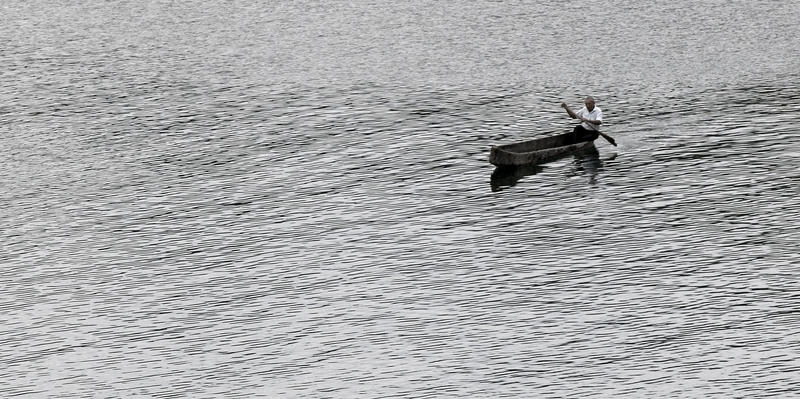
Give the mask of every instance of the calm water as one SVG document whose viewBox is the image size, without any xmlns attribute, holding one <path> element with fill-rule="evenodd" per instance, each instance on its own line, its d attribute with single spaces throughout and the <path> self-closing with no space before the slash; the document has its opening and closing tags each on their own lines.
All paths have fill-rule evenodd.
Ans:
<svg viewBox="0 0 800 399">
<path fill-rule="evenodd" d="M 283 398 L 595 398 L 644 397 L 719 398 L 800 397 L 800 309 L 799 200 L 800 6 L 790 1 L 674 1 L 635 6 L 619 1 L 540 4 L 536 2 L 289 2 L 55 1 L 3 2 L 0 102 L 0 234 L 0 397 Z M 561 132 L 573 126 L 558 104 L 578 105 L 587 93 L 595 96 L 618 148 L 598 139 L 598 152 L 501 175 L 486 161 L 490 146 Z"/>
</svg>

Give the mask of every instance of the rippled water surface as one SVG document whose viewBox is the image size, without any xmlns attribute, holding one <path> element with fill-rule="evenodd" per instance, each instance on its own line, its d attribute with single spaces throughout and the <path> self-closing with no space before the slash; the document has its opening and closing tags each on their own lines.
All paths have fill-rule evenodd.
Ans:
<svg viewBox="0 0 800 399">
<path fill-rule="evenodd" d="M 792 2 L 678 1 L 636 5 L 604 0 L 587 9 L 583 3 L 493 2 L 283 2 L 59 1 L 3 2 L 0 102 L 0 234 L 0 364 L 2 397 L 441 398 L 793 397 L 800 395 L 800 256 L 798 250 L 800 159 L 799 6 Z M 573 126 L 558 104 L 578 106 L 587 93 L 595 96 L 605 115 L 605 132 L 617 140 L 617 148 L 599 138 L 594 152 L 512 171 L 495 170 L 487 161 L 489 147 L 562 132 Z"/>
</svg>

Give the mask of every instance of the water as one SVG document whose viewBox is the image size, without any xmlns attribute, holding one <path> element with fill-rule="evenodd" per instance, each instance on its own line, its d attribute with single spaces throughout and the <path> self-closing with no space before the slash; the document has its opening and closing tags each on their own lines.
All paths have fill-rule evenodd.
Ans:
<svg viewBox="0 0 800 399">
<path fill-rule="evenodd" d="M 798 342 L 798 177 L 798 6 L 790 2 L 675 1 L 636 6 L 613 1 L 585 4 L 517 2 L 302 2 L 253 5 L 248 2 L 67 2 L 43 1 L 3 3 L 0 104 L 2 206 L 0 391 L 4 397 L 265 397 L 270 398 L 577 397 L 794 397 L 800 391 Z M 571 129 L 560 102 L 577 106 L 587 93 L 595 96 L 605 115 L 605 130 L 620 146 L 597 141 L 598 152 L 500 176 L 487 161 L 489 147 Z"/>
</svg>

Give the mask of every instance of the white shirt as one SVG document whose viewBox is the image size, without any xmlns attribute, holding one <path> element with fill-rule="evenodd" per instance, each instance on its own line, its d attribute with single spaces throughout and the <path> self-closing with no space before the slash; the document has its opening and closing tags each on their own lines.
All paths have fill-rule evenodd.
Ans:
<svg viewBox="0 0 800 399">
<path fill-rule="evenodd" d="M 590 113 L 585 106 L 582 109 L 576 112 L 578 116 L 589 120 L 593 120 L 602 121 L 602 110 L 598 107 L 596 105 Z M 584 128 L 595 131 L 599 131 L 599 125 L 597 125 L 585 122 L 580 123 Z"/>
</svg>

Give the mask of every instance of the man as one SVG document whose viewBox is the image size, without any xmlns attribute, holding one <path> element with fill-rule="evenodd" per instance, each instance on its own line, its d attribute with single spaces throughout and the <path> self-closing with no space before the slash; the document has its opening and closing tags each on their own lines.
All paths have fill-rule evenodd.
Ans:
<svg viewBox="0 0 800 399">
<path fill-rule="evenodd" d="M 567 104 L 563 103 L 560 106 L 565 109 L 571 118 L 576 119 L 580 119 L 582 123 L 573 129 L 573 134 L 577 142 L 578 141 L 597 140 L 599 133 L 599 128 L 602 123 L 602 112 L 599 108 L 595 106 L 595 101 L 593 97 L 587 96 L 585 100 L 585 107 L 576 112 L 570 109 Z"/>
</svg>

